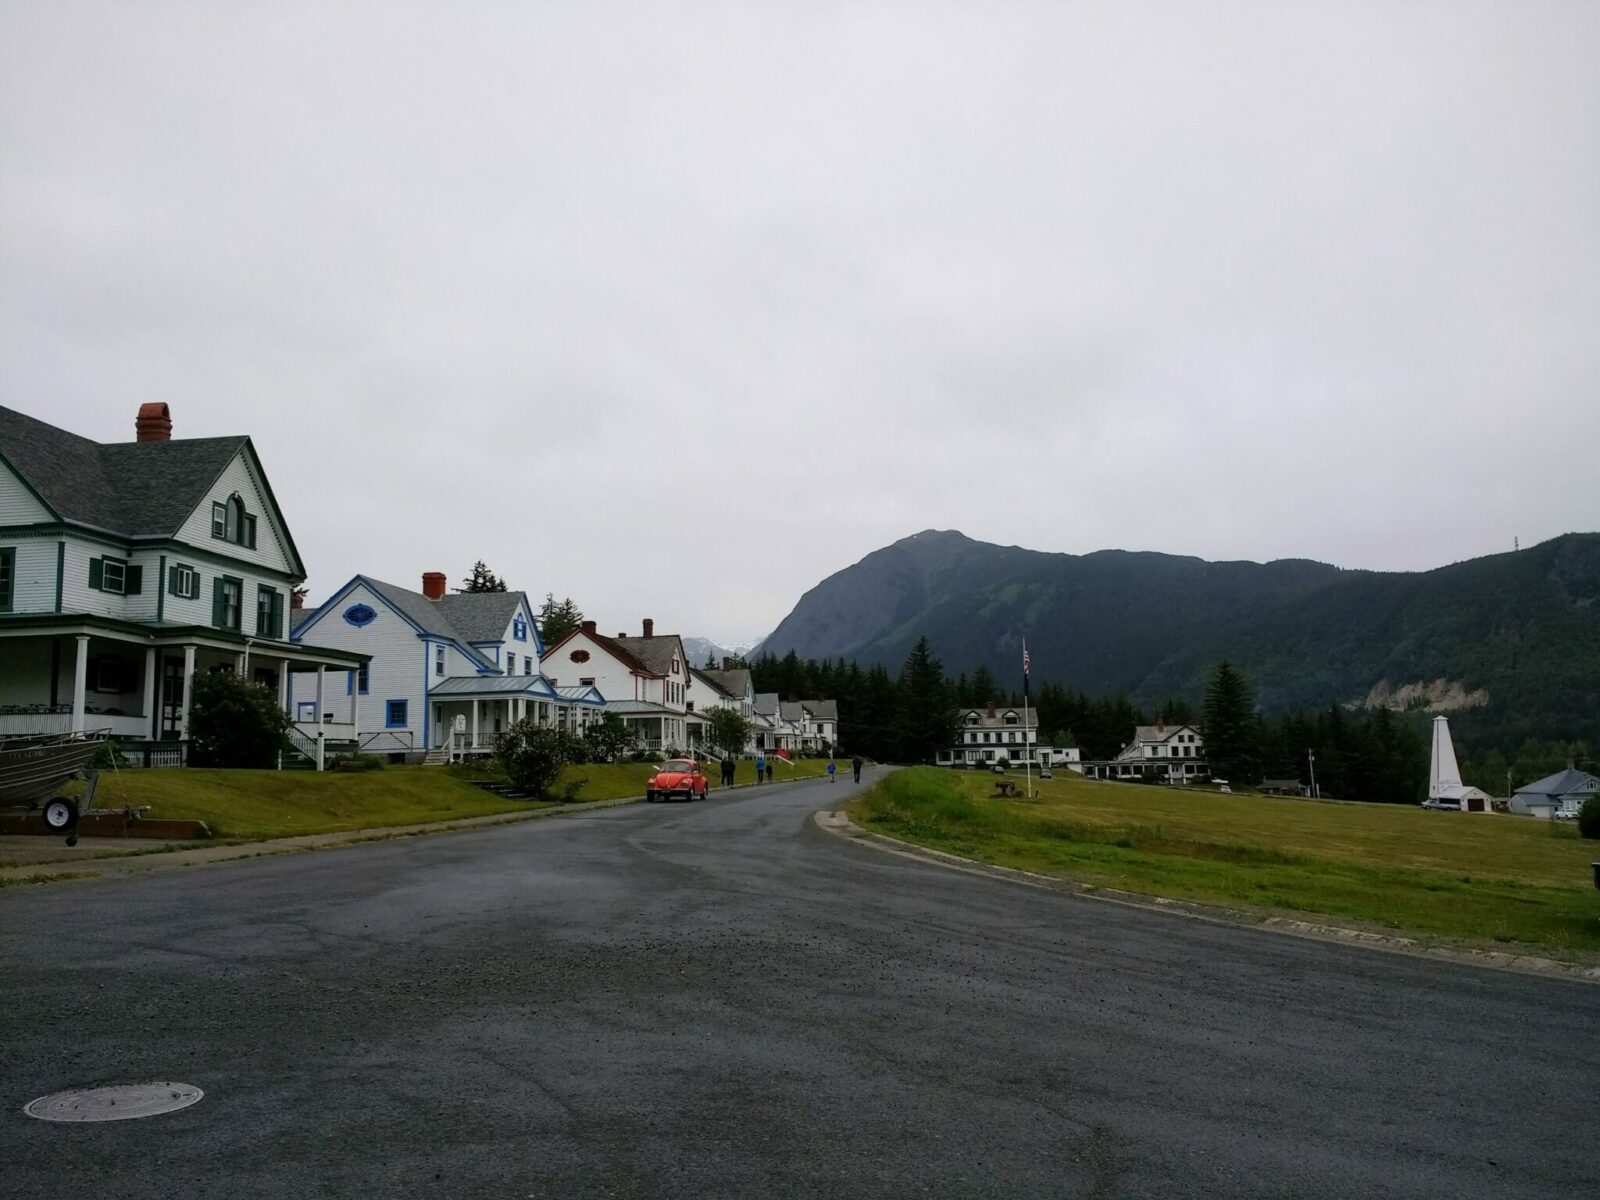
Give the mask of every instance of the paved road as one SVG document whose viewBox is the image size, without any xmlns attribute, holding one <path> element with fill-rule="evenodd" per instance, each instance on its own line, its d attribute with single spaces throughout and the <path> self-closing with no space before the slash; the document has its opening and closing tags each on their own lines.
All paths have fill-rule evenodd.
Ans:
<svg viewBox="0 0 1600 1200">
<path fill-rule="evenodd" d="M 144 877 L 0 891 L 0 1192 L 9 1197 L 940 1195 L 1371 1197 L 1579 1196 L 1600 1194 L 1593 1107 L 1600 1092 L 1600 987 L 1428 963 L 1122 908 L 923 866 L 827 836 L 808 817 L 850 789 L 819 782 L 690 805 L 650 806 Z M 195 1082 L 208 1092 L 199 1106 L 150 1120 L 72 1127 L 25 1119 L 20 1104 L 67 1086 L 156 1078 Z"/>
</svg>

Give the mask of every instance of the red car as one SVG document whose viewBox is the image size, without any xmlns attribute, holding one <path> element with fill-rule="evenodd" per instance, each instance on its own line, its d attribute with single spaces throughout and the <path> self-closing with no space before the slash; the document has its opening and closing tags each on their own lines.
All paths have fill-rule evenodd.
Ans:
<svg viewBox="0 0 1600 1200">
<path fill-rule="evenodd" d="M 706 797 L 708 787 L 707 780 L 697 762 L 684 759 L 671 759 L 662 764 L 655 775 L 646 784 L 646 798 L 649 802 L 672 797 L 679 797 L 689 800 Z"/>
</svg>

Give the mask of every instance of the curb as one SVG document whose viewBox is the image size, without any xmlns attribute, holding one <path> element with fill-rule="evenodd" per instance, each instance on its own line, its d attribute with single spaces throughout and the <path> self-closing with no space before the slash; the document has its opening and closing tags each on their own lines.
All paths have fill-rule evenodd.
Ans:
<svg viewBox="0 0 1600 1200">
<path fill-rule="evenodd" d="M 1423 939 L 1313 922 L 1131 892 L 976 861 L 861 829 L 843 810 L 821 810 L 813 818 L 817 827 L 830 835 L 885 853 L 952 870 L 1081 898 L 1238 928 L 1250 928 L 1280 935 L 1383 952 L 1432 961 L 1600 985 L 1600 966 L 1587 967 L 1534 955 L 1473 949 L 1428 942 Z"/>
</svg>

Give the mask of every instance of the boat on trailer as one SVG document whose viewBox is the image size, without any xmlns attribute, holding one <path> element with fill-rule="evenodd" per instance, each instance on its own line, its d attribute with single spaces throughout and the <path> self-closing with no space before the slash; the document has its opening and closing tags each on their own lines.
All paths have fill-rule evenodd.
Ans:
<svg viewBox="0 0 1600 1200">
<path fill-rule="evenodd" d="M 110 729 L 78 732 L 0 736 L 0 807 L 24 807 L 29 809 L 42 808 L 45 824 L 51 832 L 66 833 L 69 846 L 77 842 L 76 827 L 80 816 L 90 811 L 98 775 L 92 764 L 96 755 L 110 740 Z M 62 787 L 81 773 L 88 781 L 82 801 L 58 794 Z"/>
</svg>

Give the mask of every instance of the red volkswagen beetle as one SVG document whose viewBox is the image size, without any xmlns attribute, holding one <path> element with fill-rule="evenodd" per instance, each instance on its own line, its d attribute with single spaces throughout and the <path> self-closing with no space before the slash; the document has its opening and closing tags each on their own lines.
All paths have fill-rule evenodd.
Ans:
<svg viewBox="0 0 1600 1200">
<path fill-rule="evenodd" d="M 688 800 L 703 798 L 707 795 L 708 783 L 698 763 L 687 759 L 672 759 L 665 761 L 646 785 L 646 799 L 651 802 L 676 796 Z"/>
</svg>

